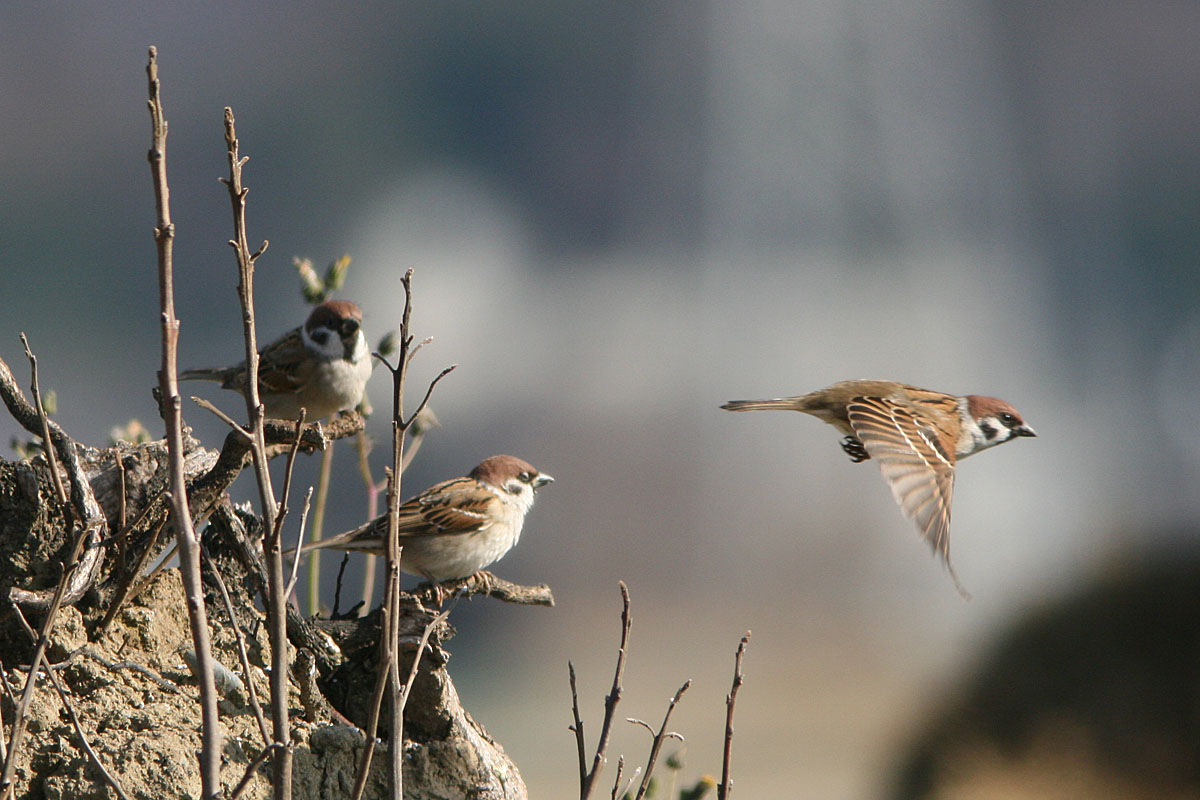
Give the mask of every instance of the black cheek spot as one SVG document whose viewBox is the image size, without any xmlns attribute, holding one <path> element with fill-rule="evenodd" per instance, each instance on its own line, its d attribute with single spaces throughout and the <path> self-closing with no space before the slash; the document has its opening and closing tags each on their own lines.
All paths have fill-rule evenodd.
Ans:
<svg viewBox="0 0 1200 800">
<path fill-rule="evenodd" d="M 323 346 L 327 343 L 329 332 L 323 329 L 319 329 L 310 333 L 310 338 L 316 343 Z"/>
<path fill-rule="evenodd" d="M 980 424 L 980 428 L 983 432 L 987 440 L 995 439 L 999 432 L 1000 431 L 989 422 L 984 422 Z"/>
</svg>

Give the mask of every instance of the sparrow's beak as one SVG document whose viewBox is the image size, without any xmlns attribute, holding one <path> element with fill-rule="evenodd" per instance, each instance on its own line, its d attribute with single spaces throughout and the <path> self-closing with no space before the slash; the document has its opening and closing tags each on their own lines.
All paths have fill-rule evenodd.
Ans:
<svg viewBox="0 0 1200 800">
<path fill-rule="evenodd" d="M 1012 430 L 1016 436 L 1023 437 L 1036 437 L 1037 435 L 1033 429 L 1027 425 L 1022 425 Z"/>
<path fill-rule="evenodd" d="M 534 481 L 532 485 L 535 490 L 540 488 L 550 483 L 554 482 L 554 478 L 547 474 L 540 474 Z"/>
</svg>

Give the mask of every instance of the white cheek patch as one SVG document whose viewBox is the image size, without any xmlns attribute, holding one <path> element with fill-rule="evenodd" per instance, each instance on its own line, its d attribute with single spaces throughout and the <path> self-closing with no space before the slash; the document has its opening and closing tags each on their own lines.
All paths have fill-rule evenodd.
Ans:
<svg viewBox="0 0 1200 800">
<path fill-rule="evenodd" d="M 356 332 L 353 351 L 350 356 L 350 360 L 357 363 L 370 358 L 369 346 L 361 329 Z"/>
</svg>

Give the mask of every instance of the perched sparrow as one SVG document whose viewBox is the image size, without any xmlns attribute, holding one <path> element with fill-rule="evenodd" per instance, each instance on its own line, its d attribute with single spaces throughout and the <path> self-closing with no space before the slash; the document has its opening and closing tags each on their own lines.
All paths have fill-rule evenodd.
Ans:
<svg viewBox="0 0 1200 800">
<path fill-rule="evenodd" d="M 315 306 L 304 325 L 293 330 L 260 350 L 258 376 L 260 397 L 267 417 L 295 420 L 301 407 L 306 408 L 306 419 L 313 421 L 356 406 L 360 403 L 372 366 L 369 348 L 361 328 L 362 312 L 354 302 L 331 300 Z M 233 367 L 189 370 L 179 375 L 182 380 L 206 379 L 220 381 L 223 388 L 242 392 L 245 386 L 246 366 L 244 361 Z"/>
<path fill-rule="evenodd" d="M 874 457 L 904 514 L 915 521 L 918 531 L 942 558 L 959 591 L 963 591 L 950 563 L 948 538 L 955 465 L 960 459 L 1015 438 L 1037 436 L 1014 407 L 999 399 L 976 395 L 956 396 L 889 381 L 850 380 L 804 395 L 779 399 L 729 402 L 721 407 L 730 411 L 744 411 L 778 409 L 799 411 L 815 416 L 846 434 L 841 446 L 855 463 Z"/>
<path fill-rule="evenodd" d="M 543 474 L 526 462 L 507 454 L 488 457 L 466 476 L 438 483 L 402 504 L 399 509 L 399 536 L 402 570 L 438 582 L 471 576 L 503 557 L 519 540 L 525 516 L 533 504 L 536 490 L 554 480 L 550 475 Z M 328 548 L 385 555 L 388 518 L 385 514 L 356 529 L 304 546 L 301 551 Z"/>
</svg>

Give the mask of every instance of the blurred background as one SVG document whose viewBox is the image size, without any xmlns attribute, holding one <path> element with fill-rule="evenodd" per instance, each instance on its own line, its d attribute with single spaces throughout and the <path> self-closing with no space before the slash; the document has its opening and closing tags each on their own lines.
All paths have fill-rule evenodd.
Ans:
<svg viewBox="0 0 1200 800">
<path fill-rule="evenodd" d="M 724 710 L 738 637 L 753 629 L 738 706 L 733 769 L 739 797 L 873 798 L 906 791 L 911 743 L 960 700 L 1006 630 L 1106 581 L 1133 581 L 1151 561 L 1191 571 L 1200 535 L 1200 431 L 1195 424 L 1200 378 L 1200 92 L 1200 5 L 1186 2 L 739 2 L 719 3 L 468 2 L 317 4 L 167 2 L 103 9 L 83 1 L 0 9 L 0 237 L 1 357 L 26 375 L 17 332 L 27 333 L 67 431 L 96 446 L 132 417 L 161 432 L 150 394 L 160 357 L 145 69 L 147 46 L 157 45 L 170 133 L 168 152 L 183 366 L 224 365 L 242 358 L 222 124 L 222 107 L 232 105 L 247 165 L 250 241 L 271 240 L 256 274 L 260 342 L 272 340 L 307 316 L 291 258 L 354 257 L 343 296 L 361 303 L 373 341 L 400 322 L 403 270 L 415 270 L 414 332 L 435 337 L 413 365 L 414 387 L 457 362 L 432 401 L 440 422 L 405 478 L 406 495 L 507 451 L 556 476 L 529 518 L 521 545 L 494 569 L 505 579 L 553 586 L 554 610 L 475 600 L 456 609 L 453 671 L 465 704 L 514 757 L 535 798 L 577 794 L 566 660 L 576 663 L 589 745 L 598 731 L 619 635 L 620 579 L 633 595 L 633 633 L 621 715 L 657 722 L 678 685 L 695 679 L 671 722 L 687 739 L 684 779 L 719 773 Z M 952 552 L 973 601 L 966 603 L 897 510 L 875 467 L 846 460 L 833 430 L 799 414 L 727 415 L 724 400 L 797 394 L 856 377 L 895 379 L 949 392 L 999 395 L 1017 406 L 1041 435 L 969 461 L 959 471 Z M 1067 765 L 1121 771 L 1067 708 L 1047 734 L 976 760 L 1000 786 L 1039 742 L 1062 743 Z M 366 501 L 350 447 L 338 445 L 329 533 L 361 523 Z M 1129 627 L 1192 643 L 1200 627 L 1147 611 Z M 1133 667 L 1119 658 L 1098 684 L 1146 706 Z M 650 737 L 622 722 L 609 752 L 642 764 Z M 1200 785 L 1196 716 L 1183 747 L 1183 787 Z M 1100 614 L 1093 634 L 1104 654 L 1135 645 Z M 1122 796 L 1154 796 L 1164 783 L 1123 771 Z M 1116 728 L 1161 755 L 1166 737 L 1117 720 Z M 187 421 L 214 447 L 223 425 L 194 408 Z M 188 386 L 236 414 L 242 401 L 210 384 Z M 1013 787 L 993 795 L 958 771 L 960 796 L 1026 796 Z M 1196 703 L 1195 659 L 1187 682 L 1163 704 Z M 378 372 L 369 389 L 376 409 L 388 408 L 389 382 Z M 1072 783 L 1029 781 L 1032 796 L 1054 796 Z M 1175 593 L 1170 608 L 1194 612 L 1200 593 Z M 390 433 L 379 413 L 367 429 L 382 444 Z M 316 480 L 315 458 L 297 473 L 301 488 Z M 1076 625 L 1052 640 L 1068 654 Z M 3 443 L 22 433 L 3 415 Z M 1034 648 L 1042 670 L 1058 661 Z M 387 446 L 371 459 L 381 477 Z"/>
</svg>

